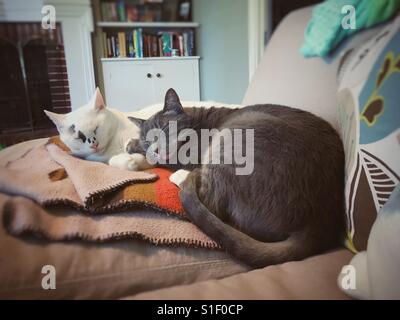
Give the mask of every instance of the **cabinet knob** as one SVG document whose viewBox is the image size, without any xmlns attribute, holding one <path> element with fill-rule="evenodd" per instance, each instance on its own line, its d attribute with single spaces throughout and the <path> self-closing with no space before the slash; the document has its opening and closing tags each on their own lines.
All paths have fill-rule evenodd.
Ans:
<svg viewBox="0 0 400 320">
<path fill-rule="evenodd" d="M 147 73 L 147 78 L 152 78 L 152 74 L 151 73 Z"/>
<path fill-rule="evenodd" d="M 161 78 L 163 76 L 159 73 L 156 74 L 157 78 Z"/>
</svg>

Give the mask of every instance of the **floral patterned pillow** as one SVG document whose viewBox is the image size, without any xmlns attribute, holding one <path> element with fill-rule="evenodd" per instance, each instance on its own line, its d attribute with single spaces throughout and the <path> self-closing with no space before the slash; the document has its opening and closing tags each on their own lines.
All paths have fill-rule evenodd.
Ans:
<svg viewBox="0 0 400 320">
<path fill-rule="evenodd" d="M 338 94 L 339 104 L 339 119 L 341 126 L 341 132 L 346 154 L 346 206 L 348 222 L 348 247 L 356 251 L 365 250 L 371 228 L 379 211 L 388 199 L 400 180 L 400 16 L 350 56 L 340 81 Z"/>
</svg>

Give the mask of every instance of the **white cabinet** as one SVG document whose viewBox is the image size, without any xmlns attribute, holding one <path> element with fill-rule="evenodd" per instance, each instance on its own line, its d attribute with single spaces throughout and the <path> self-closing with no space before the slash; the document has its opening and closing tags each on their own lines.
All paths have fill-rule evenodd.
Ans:
<svg viewBox="0 0 400 320">
<path fill-rule="evenodd" d="M 162 102 L 164 100 L 165 92 L 170 88 L 174 88 L 182 100 L 191 101 L 195 101 L 200 100 L 199 73 L 199 57 L 176 57 L 172 58 L 147 58 L 143 59 L 121 58 L 102 59 L 103 74 L 105 91 L 106 104 L 110 107 L 118 109 L 124 112 L 134 111 L 151 104 Z"/>
</svg>

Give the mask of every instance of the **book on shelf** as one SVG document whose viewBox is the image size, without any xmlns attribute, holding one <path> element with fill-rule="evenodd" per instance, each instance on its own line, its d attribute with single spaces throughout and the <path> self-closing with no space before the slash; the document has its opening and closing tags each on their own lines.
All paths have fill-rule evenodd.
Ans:
<svg viewBox="0 0 400 320">
<path fill-rule="evenodd" d="M 179 52 L 184 56 L 185 54 L 183 42 L 183 35 L 179 34 L 178 36 L 179 46 Z"/>
<path fill-rule="evenodd" d="M 105 33 L 102 33 L 101 42 L 102 40 L 103 55 L 104 57 L 108 57 L 109 47 L 109 45 L 107 37 Z"/>
<path fill-rule="evenodd" d="M 126 41 L 125 32 L 118 32 L 118 41 L 120 56 L 124 57 L 128 56 L 126 54 Z"/>
<path fill-rule="evenodd" d="M 173 44 L 173 40 L 172 39 L 173 35 L 170 33 L 163 32 L 165 33 L 161 33 L 162 44 L 163 56 L 165 56 L 167 57 L 172 55 Z"/>
<path fill-rule="evenodd" d="M 100 5 L 101 14 L 104 21 L 123 22 L 157 22 L 162 21 L 163 17 L 163 1 L 152 1 L 148 0 L 144 1 L 128 1 L 121 0 L 117 1 L 102 1 Z"/>
<path fill-rule="evenodd" d="M 101 9 L 102 19 L 106 21 L 116 21 L 120 20 L 118 18 L 117 3 L 113 2 L 101 2 L 100 9 Z"/>
<path fill-rule="evenodd" d="M 125 7 L 125 3 L 121 1 L 116 2 L 117 10 L 118 21 L 126 21 L 126 14 Z"/>
<path fill-rule="evenodd" d="M 140 28 L 129 31 L 107 32 L 102 32 L 102 39 L 104 51 L 104 57 L 110 58 L 123 57 L 141 58 L 150 57 L 192 56 L 195 54 L 194 47 L 194 30 L 187 30 L 179 32 L 173 31 L 145 32 Z"/>
</svg>

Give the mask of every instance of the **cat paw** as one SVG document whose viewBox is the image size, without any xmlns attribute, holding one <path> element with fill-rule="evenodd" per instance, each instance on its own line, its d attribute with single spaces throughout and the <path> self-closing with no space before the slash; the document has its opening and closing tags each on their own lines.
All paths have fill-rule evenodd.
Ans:
<svg viewBox="0 0 400 320">
<path fill-rule="evenodd" d="M 184 170 L 178 170 L 169 177 L 170 182 L 174 183 L 176 186 L 181 187 L 181 186 L 186 179 L 190 171 Z"/>
<path fill-rule="evenodd" d="M 124 153 L 119 155 L 118 155 L 111 158 L 109 162 L 109 165 L 123 170 L 134 171 L 138 171 L 146 168 L 147 161 L 146 160 L 145 156 L 144 156 L 140 154 L 130 154 Z"/>
<path fill-rule="evenodd" d="M 144 156 L 140 154 L 131 154 L 129 159 L 126 165 L 127 166 L 127 170 L 132 171 L 137 171 L 141 170 L 145 168 L 146 159 L 145 156 Z"/>
</svg>

